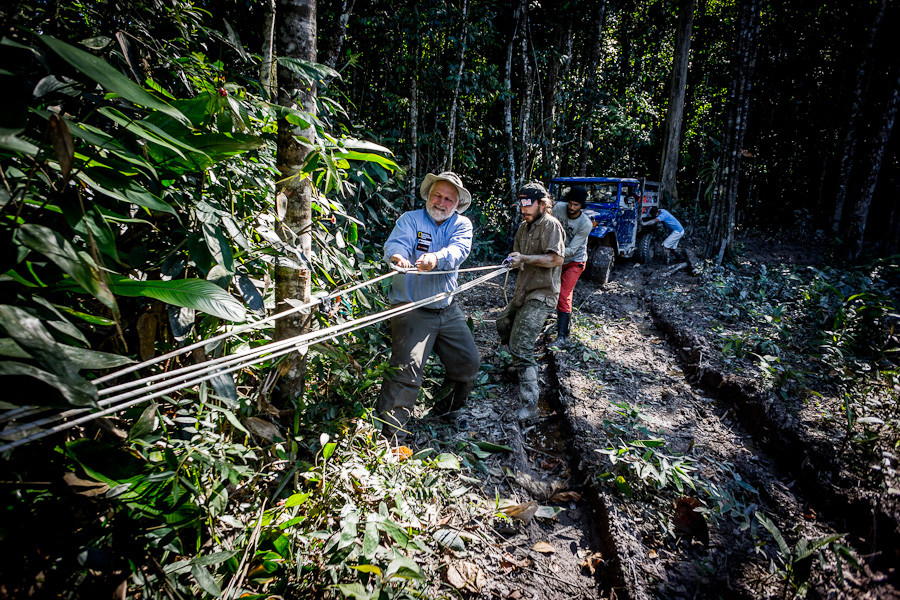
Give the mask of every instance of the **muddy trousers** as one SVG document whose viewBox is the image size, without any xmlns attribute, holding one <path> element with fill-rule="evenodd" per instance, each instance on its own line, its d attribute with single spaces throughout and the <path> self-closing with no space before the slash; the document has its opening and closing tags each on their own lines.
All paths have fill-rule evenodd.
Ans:
<svg viewBox="0 0 900 600">
<path fill-rule="evenodd" d="M 496 327 L 502 344 L 508 344 L 514 367 L 535 366 L 534 349 L 538 337 L 548 316 L 553 309 L 540 300 L 528 300 L 522 306 L 516 307 L 512 302 L 501 312 L 496 321 Z"/>
<path fill-rule="evenodd" d="M 451 400 L 454 409 L 461 407 L 476 378 L 480 365 L 480 354 L 462 311 L 455 303 L 444 309 L 418 309 L 391 319 L 392 351 L 390 361 L 392 371 L 383 381 L 377 407 L 379 418 L 383 420 L 383 434 L 388 438 L 395 437 L 399 440 L 406 435 L 403 428 L 413 411 L 424 373 L 424 366 L 433 350 L 438 355 L 445 369 L 445 388 L 452 385 Z"/>
</svg>

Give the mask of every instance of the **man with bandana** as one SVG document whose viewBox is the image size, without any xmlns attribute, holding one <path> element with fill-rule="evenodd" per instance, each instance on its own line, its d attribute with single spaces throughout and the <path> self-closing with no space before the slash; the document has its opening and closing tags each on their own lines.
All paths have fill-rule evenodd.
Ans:
<svg viewBox="0 0 900 600">
<path fill-rule="evenodd" d="M 497 318 L 496 327 L 502 344 L 508 344 L 513 364 L 518 373 L 520 405 L 516 415 L 522 424 L 532 423 L 539 418 L 538 403 L 539 390 L 537 362 L 534 357 L 534 346 L 548 316 L 557 304 L 560 291 L 560 272 L 563 261 L 565 236 L 561 224 L 551 213 L 552 199 L 542 184 L 534 182 L 524 185 L 518 192 L 518 206 L 523 219 L 514 238 L 513 252 L 506 258 L 512 268 L 519 269 L 513 298 Z"/>
</svg>

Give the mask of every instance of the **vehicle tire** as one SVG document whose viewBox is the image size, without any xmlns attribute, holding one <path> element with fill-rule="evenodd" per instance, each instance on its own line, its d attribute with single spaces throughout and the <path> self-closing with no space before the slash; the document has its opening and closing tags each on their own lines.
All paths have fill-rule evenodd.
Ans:
<svg viewBox="0 0 900 600">
<path fill-rule="evenodd" d="M 612 248 L 605 246 L 599 246 L 591 254 L 589 260 L 589 278 L 601 286 L 605 285 L 609 280 L 611 270 L 614 260 L 614 252 Z"/>
<path fill-rule="evenodd" d="M 654 234 L 650 233 L 642 234 L 638 240 L 636 255 L 638 262 L 645 264 L 653 264 L 657 257 L 657 247 Z"/>
</svg>

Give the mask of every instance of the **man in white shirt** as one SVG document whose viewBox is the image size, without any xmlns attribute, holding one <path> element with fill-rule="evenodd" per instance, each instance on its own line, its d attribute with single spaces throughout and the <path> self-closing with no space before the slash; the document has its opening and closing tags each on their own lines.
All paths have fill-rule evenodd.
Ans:
<svg viewBox="0 0 900 600">
<path fill-rule="evenodd" d="M 588 236 L 593 227 L 593 223 L 583 212 L 588 196 L 587 190 L 579 186 L 573 186 L 552 209 L 553 216 L 559 220 L 566 235 L 564 260 L 562 268 L 560 293 L 557 305 L 557 324 L 558 334 L 556 344 L 561 347 L 568 346 L 574 288 L 586 265 Z"/>
</svg>

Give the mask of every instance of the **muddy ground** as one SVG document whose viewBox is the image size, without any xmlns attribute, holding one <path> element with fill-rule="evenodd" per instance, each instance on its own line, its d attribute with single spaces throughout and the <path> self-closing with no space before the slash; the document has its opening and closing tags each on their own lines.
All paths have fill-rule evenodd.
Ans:
<svg viewBox="0 0 900 600">
<path fill-rule="evenodd" d="M 459 421 L 447 423 L 423 415 L 416 441 L 422 446 L 437 438 L 465 450 L 474 441 L 502 444 L 514 451 L 471 456 L 483 495 L 503 501 L 513 518 L 452 523 L 482 541 L 478 552 L 462 561 L 471 569 L 470 585 L 461 587 L 457 566 L 452 566 L 454 587 L 473 597 L 556 600 L 575 598 L 784 598 L 801 592 L 812 598 L 898 598 L 898 533 L 896 512 L 844 469 L 826 431 L 816 431 L 802 415 L 782 410 L 750 374 L 728 372 L 729 364 L 716 360 L 711 324 L 690 301 L 699 281 L 689 270 L 670 265 L 640 265 L 627 261 L 615 265 L 612 280 L 602 289 L 583 279 L 576 288 L 572 346 L 555 348 L 555 322 L 549 322 L 537 349 L 541 360 L 542 422 L 523 431 L 512 414 L 517 405 L 516 384 L 503 372 L 509 358 L 499 344 L 493 321 L 514 289 L 514 276 L 466 292 L 461 301 L 473 322 L 487 373 Z M 815 263 L 818 253 L 750 238 L 745 243 L 742 268 L 789 262 Z"/>
</svg>

